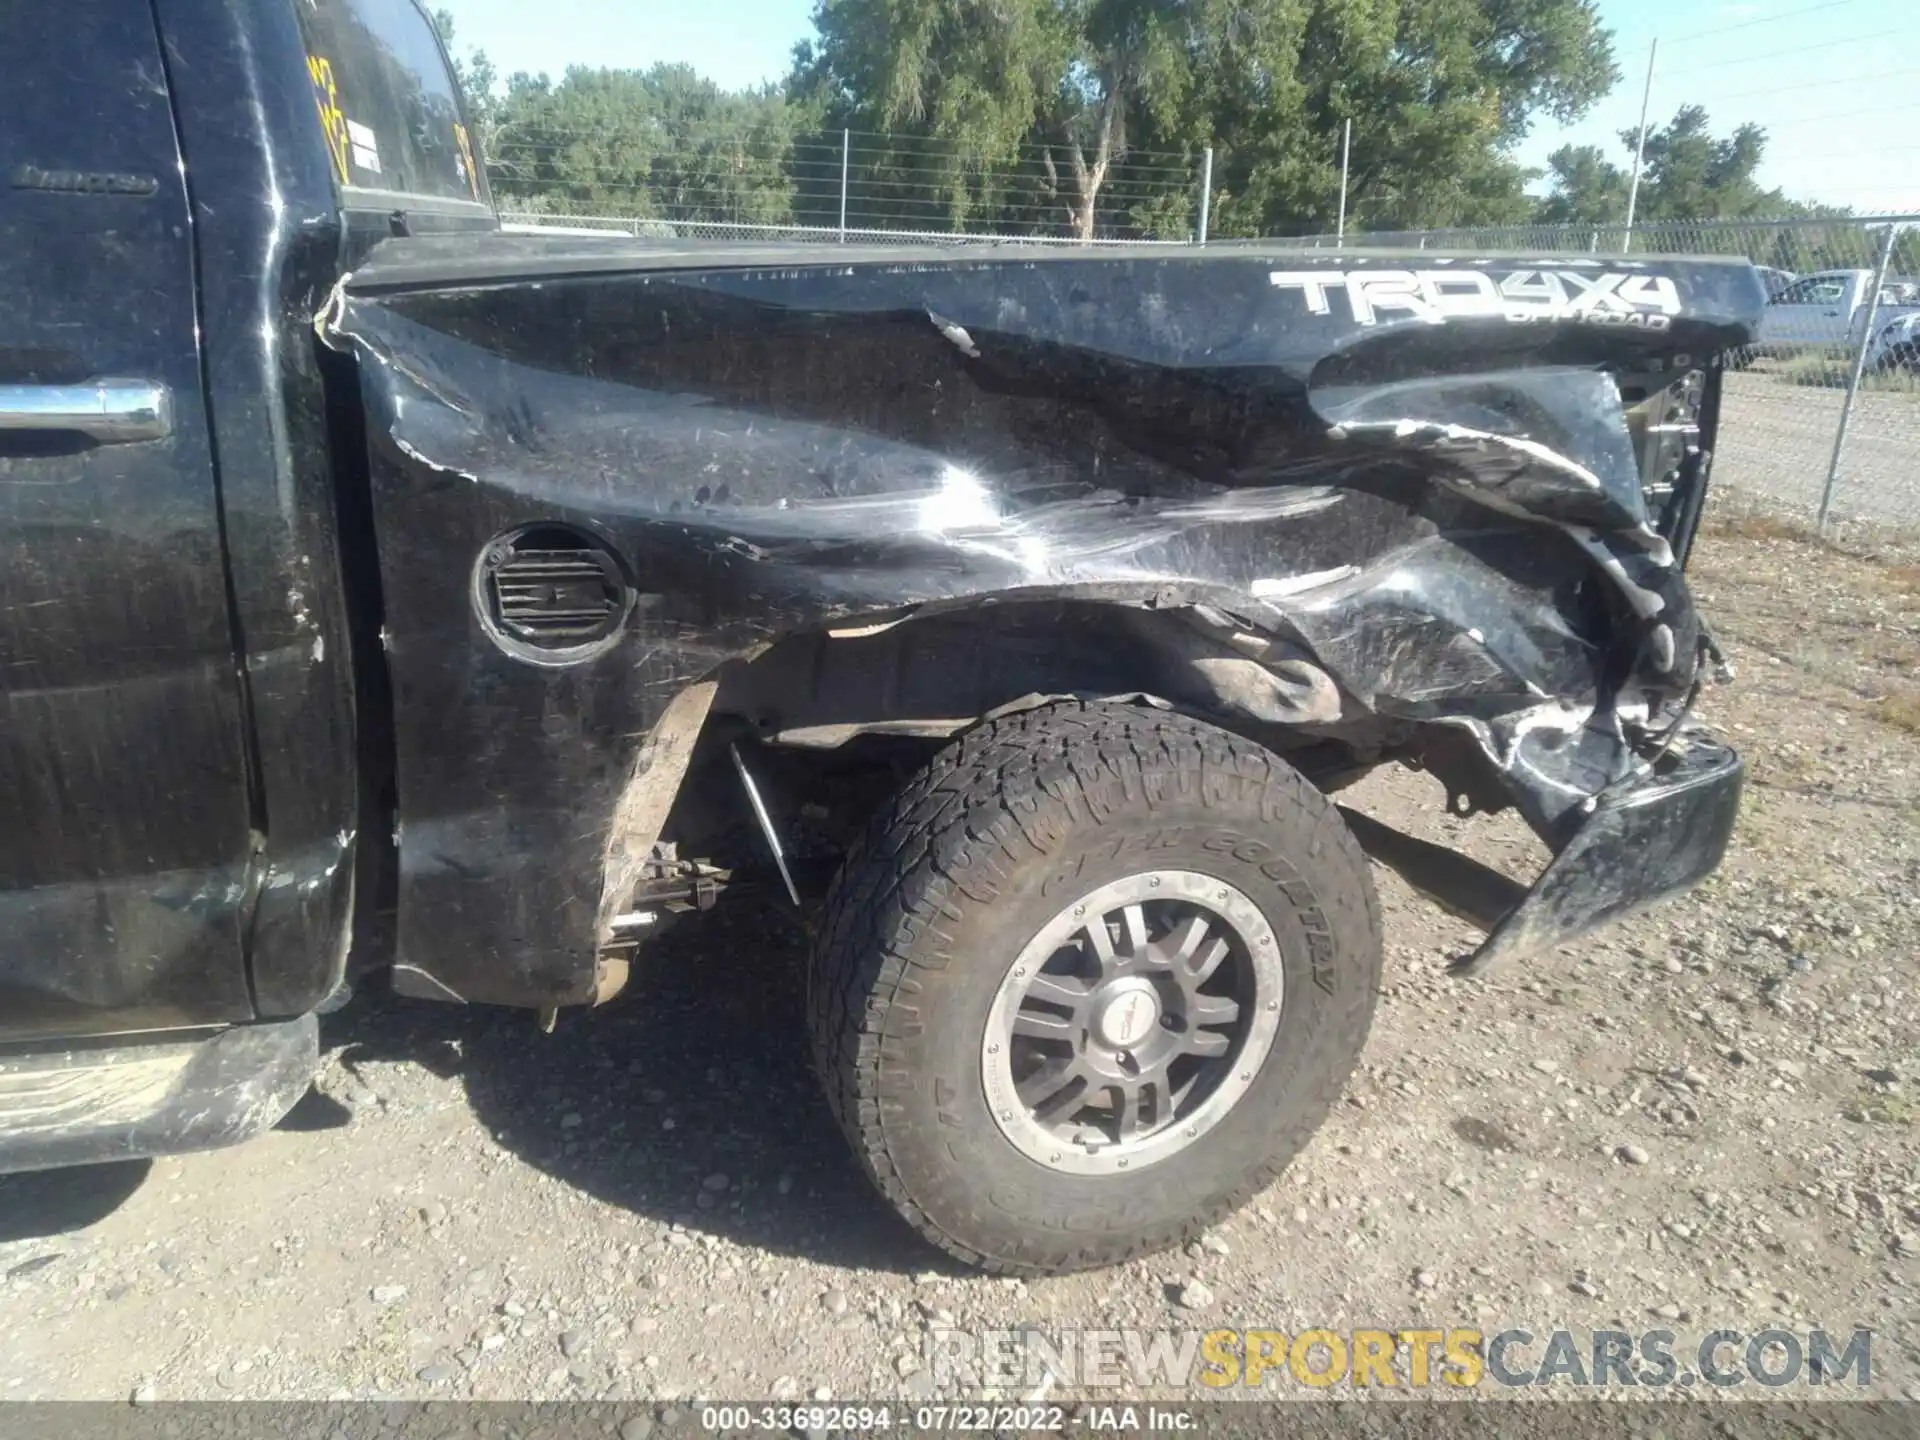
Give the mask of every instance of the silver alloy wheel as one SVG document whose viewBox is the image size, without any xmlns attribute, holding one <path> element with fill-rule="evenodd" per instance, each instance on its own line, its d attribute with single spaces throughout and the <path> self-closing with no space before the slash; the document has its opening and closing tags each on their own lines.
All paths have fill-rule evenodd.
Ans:
<svg viewBox="0 0 1920 1440">
<path fill-rule="evenodd" d="M 1026 945 L 1009 967 L 989 1011 L 982 1048 L 986 1095 L 998 1128 L 1019 1151 L 1050 1169 L 1079 1174 L 1112 1174 L 1140 1168 L 1176 1154 L 1218 1124 L 1251 1085 L 1272 1048 L 1283 1001 L 1283 970 L 1276 937 L 1265 917 L 1243 892 L 1223 880 L 1194 871 L 1148 871 L 1111 882 L 1068 904 Z"/>
</svg>

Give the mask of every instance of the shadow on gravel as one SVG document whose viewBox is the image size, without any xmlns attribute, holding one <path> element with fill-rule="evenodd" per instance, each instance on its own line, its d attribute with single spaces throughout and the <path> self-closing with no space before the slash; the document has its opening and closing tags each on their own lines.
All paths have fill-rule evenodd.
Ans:
<svg viewBox="0 0 1920 1440">
<path fill-rule="evenodd" d="M 531 1014 L 369 995 L 322 1021 L 322 1041 L 350 1072 L 367 1059 L 416 1063 L 461 1079 L 474 1113 L 502 1146 L 548 1174 L 651 1219 L 824 1264 L 904 1272 L 946 1267 L 947 1262 L 892 1213 L 858 1168 L 812 1076 L 803 987 L 805 942 L 791 913 L 743 900 L 736 909 L 689 919 L 642 951 L 625 995 L 600 1011 L 563 1011 L 554 1035 L 542 1035 Z"/>
<path fill-rule="evenodd" d="M 69 1234 L 90 1227 L 114 1212 L 140 1188 L 150 1172 L 152 1161 L 134 1160 L 0 1176 L 0 1244 Z"/>
</svg>

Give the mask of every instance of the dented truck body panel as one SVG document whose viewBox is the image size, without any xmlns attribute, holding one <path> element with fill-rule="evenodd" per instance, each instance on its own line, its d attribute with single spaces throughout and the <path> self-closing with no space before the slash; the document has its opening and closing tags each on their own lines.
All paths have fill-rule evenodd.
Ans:
<svg viewBox="0 0 1920 1440">
<path fill-rule="evenodd" d="M 1554 854 L 1530 884 L 1347 811 L 1364 849 L 1489 934 L 1464 970 L 1520 959 L 1696 882 L 1720 861 L 1740 802 L 1741 762 L 1688 720 L 1715 649 L 1681 574 L 1709 482 L 1722 354 L 1752 342 L 1765 290 L 1745 262 L 1204 247 L 760 247 L 501 233 L 444 48 L 419 0 L 161 0 L 0 9 L 0 52 L 22 57 L 0 110 L 8 178 L 0 207 L 0 797 L 13 805 L 0 840 L 0 1172 L 225 1145 L 277 1123 L 318 1064 L 316 1011 L 374 974 L 408 994 L 553 1011 L 617 993 L 642 935 L 740 885 L 815 878 L 937 744 L 983 719 L 1063 698 L 1175 709 L 1271 747 L 1327 791 L 1392 760 L 1432 770 L 1455 809 L 1516 807 Z"/>
<path fill-rule="evenodd" d="M 1719 353 L 1747 342 L 1766 297 L 1752 268 L 1738 262 L 1292 252 L 1265 246 L 1072 252 L 760 249 L 478 234 L 381 242 L 315 320 L 321 339 L 358 364 L 393 705 L 398 822 L 400 984 L 418 994 L 544 1007 L 593 1001 L 607 928 L 691 744 L 656 733 L 675 698 L 713 680 L 806 644 L 819 656 L 893 626 L 888 664 L 911 666 L 943 616 L 1032 606 L 1099 607 L 1198 632 L 1196 705 L 1224 723 L 1285 726 L 1335 741 L 1364 734 L 1376 759 L 1455 735 L 1555 850 L 1573 854 L 1593 817 L 1649 813 L 1629 796 L 1689 743 L 1679 727 L 1709 647 L 1680 570 L 1709 472 Z M 529 651 L 488 610 L 501 554 L 532 526 L 561 526 L 604 557 L 623 592 L 617 632 L 586 650 Z M 1665 786 L 1677 870 L 1711 869 L 1730 827 L 1738 761 L 1704 786 Z M 1631 866 L 1509 929 L 1503 951 L 1564 939 L 1664 883 Z M 940 714 L 888 716 L 888 724 L 965 723 L 959 692 L 1016 701 L 1034 679 L 995 676 L 990 646 Z M 761 731 L 802 743 L 806 717 L 779 713 L 793 687 L 760 687 Z"/>
</svg>

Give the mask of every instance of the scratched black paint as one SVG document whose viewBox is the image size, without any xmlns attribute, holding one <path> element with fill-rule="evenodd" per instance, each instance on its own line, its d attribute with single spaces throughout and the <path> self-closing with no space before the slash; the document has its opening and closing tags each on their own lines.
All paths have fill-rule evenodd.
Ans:
<svg viewBox="0 0 1920 1440">
<path fill-rule="evenodd" d="M 1562 844 L 1593 795 L 1633 773 L 1635 735 L 1672 711 L 1697 678 L 1699 624 L 1670 544 L 1648 517 L 1645 471 L 1620 390 L 1660 390 L 1749 334 L 1765 296 L 1749 266 L 1701 261 L 1611 262 L 1671 282 L 1679 304 L 1656 326 L 1488 315 L 1432 323 L 1400 312 L 1362 325 L 1337 291 L 1323 314 L 1271 283 L 1274 271 L 1398 269 L 1409 257 L 1224 250 L 1071 253 L 732 249 L 487 235 L 379 244 L 322 317 L 322 337 L 358 358 L 397 715 L 401 952 L 419 990 L 518 1003 L 575 1003 L 588 997 L 606 832 L 640 738 L 685 684 L 779 637 L 867 616 L 1068 594 L 1131 606 L 1214 605 L 1305 650 L 1340 685 L 1343 718 L 1462 729 L 1490 759 L 1528 820 Z M 537 668 L 491 644 L 470 604 L 470 569 L 492 536 L 541 519 L 571 522 L 602 536 L 624 556 L 643 595 L 625 644 L 579 668 Z M 1417 263 L 1506 276 L 1542 261 L 1420 256 Z M 1688 484 L 1705 485 L 1705 445 L 1689 460 Z"/>
<path fill-rule="evenodd" d="M 152 176 L 144 194 L 9 185 L 0 200 L 0 385 L 71 385 L 99 375 L 137 377 L 168 386 L 176 402 L 172 434 L 143 444 L 93 445 L 74 435 L 12 431 L 0 435 L 0 980 L 0 1039 L 210 1023 L 251 1017 L 242 948 L 250 837 L 244 718 L 225 591 L 220 515 L 196 339 L 188 202 L 151 14 L 136 7 L 0 7 L 0 52 L 11 61 L 0 94 L 0 148 L 20 166 Z M 114 96 L 112 125 L 75 124 L 75 94 Z"/>
<path fill-rule="evenodd" d="M 71 384 L 104 375 L 162 383 L 172 399 L 173 433 L 161 440 L 96 447 L 66 435 L 13 431 L 0 440 L 0 1041 L 199 1026 L 306 1013 L 338 984 L 354 928 L 355 875 L 380 875 L 390 818 L 362 777 L 361 752 L 381 730 L 354 673 L 377 659 L 378 594 L 346 585 L 342 551 L 371 550 L 371 534 L 341 538 L 337 515 L 360 483 L 353 452 L 337 445 L 341 405 L 328 399 L 311 320 L 343 269 L 390 229 L 393 203 L 334 192 L 294 8 L 223 0 L 165 0 L 133 7 L 88 4 L 0 7 L 0 50 L 11 62 L 0 118 L 0 384 Z M 420 203 L 408 223 L 417 233 L 494 221 Z"/>
<path fill-rule="evenodd" d="M 1721 352 L 1749 340 L 1764 294 L 1743 263 L 1292 253 L 1274 247 L 1057 251 L 732 247 L 504 236 L 481 198 L 336 187 L 295 7 L 227 0 L 0 8 L 0 52 L 16 60 L 0 103 L 0 386 L 132 377 L 166 390 L 171 433 L 98 446 L 70 432 L 0 433 L 0 1058 L 25 1098 L 0 1120 L 0 1170 L 229 1141 L 275 1120 L 312 1070 L 311 1018 L 329 992 L 389 898 L 398 910 L 397 984 L 413 993 L 541 1007 L 596 999 L 607 920 L 630 898 L 611 841 L 649 732 L 720 678 L 718 707 L 804 696 L 811 706 L 768 742 L 801 746 L 866 720 L 877 682 L 913 689 L 953 723 L 1026 693 L 1136 694 L 1155 665 L 1171 704 L 1231 710 L 1236 692 L 1188 677 L 1179 624 L 1271 640 L 1272 687 L 1236 717 L 1366 762 L 1467 751 L 1557 851 L 1553 865 L 1494 929 L 1479 963 L 1532 951 L 1699 879 L 1720 860 L 1740 794 L 1738 758 L 1674 723 L 1699 680 L 1703 632 L 1680 572 L 1708 481 Z M 616 550 L 639 592 L 617 645 L 588 662 L 544 665 L 496 644 L 474 606 L 476 565 L 498 535 L 564 522 Z M 90 1036 L 170 1031 L 182 1080 L 138 1117 L 69 1082 L 109 1055 Z M 450 89 L 423 49 L 380 82 Z M 155 1058 L 144 1034 L 112 1055 Z"/>
</svg>

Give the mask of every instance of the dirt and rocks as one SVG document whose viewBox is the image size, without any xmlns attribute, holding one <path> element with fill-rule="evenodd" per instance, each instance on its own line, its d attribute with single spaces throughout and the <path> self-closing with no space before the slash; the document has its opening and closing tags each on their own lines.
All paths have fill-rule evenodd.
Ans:
<svg viewBox="0 0 1920 1440">
<path fill-rule="evenodd" d="M 1833 457 L 1835 440 L 1846 398 L 1843 388 L 1794 384 L 1789 373 L 1790 357 L 1761 358 L 1749 371 L 1727 373 L 1715 474 L 1716 486 L 1733 487 L 1773 508 L 1811 517 L 1818 511 Z M 1830 503 L 1832 519 L 1859 527 L 1920 525 L 1920 472 L 1913 461 L 1920 444 L 1920 392 L 1872 382 L 1855 398 L 1841 470 Z"/>
<path fill-rule="evenodd" d="M 1748 754 L 1752 777 L 1732 856 L 1703 890 L 1522 970 L 1464 983 L 1446 972 L 1474 936 L 1381 873 L 1388 926 L 1387 980 L 1363 1065 L 1306 1155 L 1246 1210 L 1186 1249 L 1099 1273 L 1026 1284 L 954 1271 L 896 1221 L 856 1171 L 807 1070 L 797 932 L 774 912 L 749 912 L 663 943 L 625 1001 L 601 1015 L 564 1016 L 551 1037 L 522 1016 L 365 997 L 325 1023 L 325 1072 L 286 1126 L 236 1151 L 0 1182 L 0 1399 L 433 1398 L 648 1400 L 631 1440 L 691 1398 L 925 1397 L 965 1393 L 926 1368 L 928 1329 L 1506 1328 L 1873 1331 L 1871 1394 L 1920 1397 L 1920 571 L 1897 555 L 1851 558 L 1751 523 L 1707 534 L 1695 561 L 1696 586 L 1740 673 L 1701 707 Z M 1425 777 L 1395 772 L 1342 798 L 1524 874 L 1543 853 L 1513 817 L 1449 818 Z"/>
</svg>

